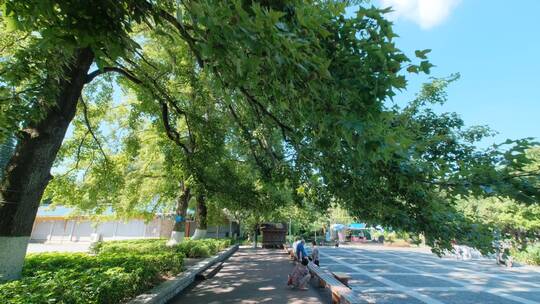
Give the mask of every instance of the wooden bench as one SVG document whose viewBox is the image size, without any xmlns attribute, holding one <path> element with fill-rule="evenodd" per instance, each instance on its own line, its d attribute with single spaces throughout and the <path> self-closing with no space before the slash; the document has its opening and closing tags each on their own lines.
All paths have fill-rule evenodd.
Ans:
<svg viewBox="0 0 540 304">
<path fill-rule="evenodd" d="M 346 286 L 349 287 L 348 281 L 351 279 L 351 276 L 346 273 L 340 272 L 332 272 L 333 276 L 339 281 Z"/>
<path fill-rule="evenodd" d="M 332 304 L 352 304 L 361 303 L 359 298 L 355 295 L 353 291 L 345 285 L 333 275 L 326 272 L 321 269 L 316 265 L 311 262 L 307 265 L 309 270 L 312 275 L 317 277 L 319 281 L 319 286 L 322 288 L 328 287 L 331 291 L 332 295 Z M 347 283 L 350 278 L 347 274 Z"/>
<path fill-rule="evenodd" d="M 204 271 L 200 273 L 198 273 L 195 277 L 195 279 L 199 281 L 206 280 L 213 277 L 216 274 L 222 269 L 224 262 L 219 262 L 214 265 L 210 267 Z"/>
</svg>

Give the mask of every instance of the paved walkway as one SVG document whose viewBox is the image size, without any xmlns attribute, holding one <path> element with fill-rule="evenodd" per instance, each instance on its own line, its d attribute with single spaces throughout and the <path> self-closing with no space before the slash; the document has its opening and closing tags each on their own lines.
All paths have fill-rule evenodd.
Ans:
<svg viewBox="0 0 540 304">
<path fill-rule="evenodd" d="M 288 303 L 301 304 L 330 303 L 330 294 L 325 290 L 314 287 L 314 279 L 308 291 L 292 290 L 286 286 L 287 274 L 292 271 L 293 265 L 283 250 L 242 248 L 226 261 L 221 271 L 212 278 L 187 289 L 169 303 L 178 304 L 213 304 L 236 303 L 244 304 L 267 303 L 277 303 L 281 304 Z"/>
</svg>

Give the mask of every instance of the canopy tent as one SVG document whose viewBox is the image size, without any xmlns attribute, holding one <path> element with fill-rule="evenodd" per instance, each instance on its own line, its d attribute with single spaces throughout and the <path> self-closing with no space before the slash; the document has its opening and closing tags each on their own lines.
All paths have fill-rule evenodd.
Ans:
<svg viewBox="0 0 540 304">
<path fill-rule="evenodd" d="M 332 224 L 331 227 L 332 230 L 336 231 L 340 231 L 346 229 L 344 228 L 348 228 L 345 225 L 341 224 Z"/>
<path fill-rule="evenodd" d="M 364 223 L 353 223 L 348 226 L 348 229 L 353 230 L 357 230 L 366 229 L 366 224 Z"/>
</svg>

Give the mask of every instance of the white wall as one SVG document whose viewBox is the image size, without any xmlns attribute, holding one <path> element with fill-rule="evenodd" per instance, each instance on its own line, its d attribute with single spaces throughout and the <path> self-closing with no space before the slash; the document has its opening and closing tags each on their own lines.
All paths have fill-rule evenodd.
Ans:
<svg viewBox="0 0 540 304">
<path fill-rule="evenodd" d="M 43 241 L 48 240 L 48 238 L 50 234 L 52 226 L 54 221 L 42 221 L 44 222 L 40 222 L 36 223 L 33 229 L 31 239 Z"/>
<path fill-rule="evenodd" d="M 90 236 L 93 232 L 93 228 L 90 221 L 76 221 L 76 222 L 71 241 L 90 241 Z"/>
<path fill-rule="evenodd" d="M 71 235 L 74 223 L 73 221 L 55 221 L 53 226 L 52 233 L 49 238 L 49 241 L 69 241 L 70 235 Z"/>
<path fill-rule="evenodd" d="M 96 232 L 101 234 L 102 235 L 104 239 L 110 239 L 114 238 L 117 222 L 115 221 L 106 221 L 108 222 L 104 222 L 100 223 L 96 229 Z"/>
<path fill-rule="evenodd" d="M 117 222 L 118 225 L 116 231 L 115 239 L 123 239 L 138 238 L 145 237 L 145 231 L 146 225 L 143 220 L 132 220 L 128 222 Z"/>
<path fill-rule="evenodd" d="M 133 219 L 126 222 L 122 221 L 108 221 L 99 223 L 97 226 L 93 226 L 91 221 L 87 220 L 48 220 L 45 218 L 39 218 L 35 224 L 31 236 L 31 240 L 38 241 L 49 241 L 53 242 L 74 241 L 88 242 L 91 241 L 91 234 L 95 232 L 100 233 L 104 240 L 114 240 L 131 239 L 148 238 L 169 237 L 174 222 L 169 219 L 155 219 L 147 223 L 143 220 L 139 219 Z M 217 226 L 209 226 L 207 237 L 224 237 L 228 234 L 230 226 L 228 224 L 219 226 L 219 235 L 217 234 L 218 230 Z M 190 235 L 195 229 L 196 225 L 194 221 L 190 225 Z M 238 231 L 237 224 L 233 223 L 232 227 L 233 233 Z"/>
<path fill-rule="evenodd" d="M 135 219 L 126 222 L 120 221 L 110 221 L 101 223 L 94 228 L 91 221 L 85 220 L 80 221 L 70 220 L 39 220 L 34 226 L 31 236 L 31 240 L 40 241 L 62 242 L 63 241 L 90 241 L 91 234 L 95 232 L 102 234 L 104 240 L 125 239 L 129 239 L 149 237 L 159 237 L 159 222 L 156 225 L 157 219 L 150 223 L 152 229 L 147 229 L 147 224 L 142 220 Z"/>
</svg>

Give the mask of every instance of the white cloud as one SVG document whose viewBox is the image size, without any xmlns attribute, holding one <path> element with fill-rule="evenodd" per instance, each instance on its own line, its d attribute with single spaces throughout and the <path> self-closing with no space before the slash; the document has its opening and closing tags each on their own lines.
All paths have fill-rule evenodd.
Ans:
<svg viewBox="0 0 540 304">
<path fill-rule="evenodd" d="M 403 18 L 419 24 L 422 29 L 430 29 L 442 23 L 447 19 L 454 8 L 457 7 L 461 0 L 380 0 L 383 7 L 391 6 L 394 11 L 390 15 L 390 19 L 396 19 Z"/>
</svg>

